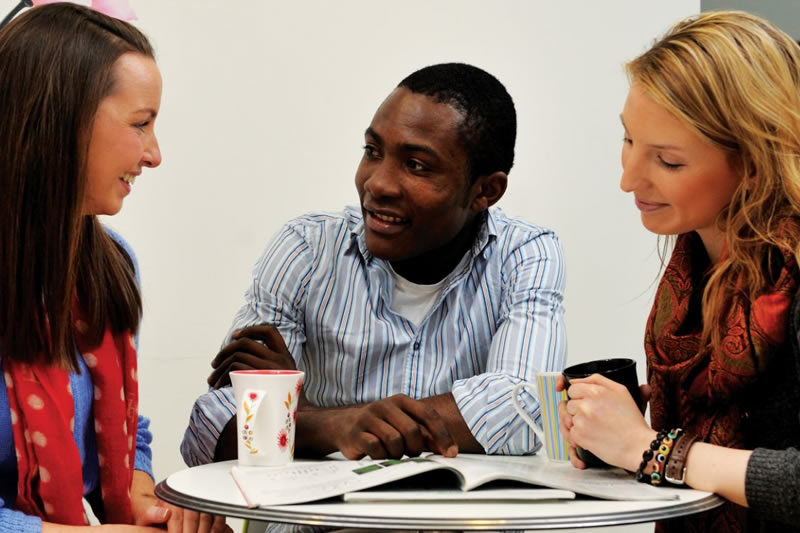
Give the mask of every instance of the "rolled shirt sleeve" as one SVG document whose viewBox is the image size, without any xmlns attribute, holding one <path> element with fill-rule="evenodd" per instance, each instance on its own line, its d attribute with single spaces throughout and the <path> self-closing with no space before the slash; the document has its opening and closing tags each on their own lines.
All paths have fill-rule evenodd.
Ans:
<svg viewBox="0 0 800 533">
<path fill-rule="evenodd" d="M 193 407 L 189 423 L 184 435 L 180 450 L 185 463 L 190 467 L 213 462 L 218 439 L 225 426 L 235 414 L 236 408 L 232 388 L 228 386 L 215 390 L 211 390 L 197 399 Z"/>
<path fill-rule="evenodd" d="M 564 321 L 563 297 L 565 286 L 565 267 L 560 242 L 552 232 L 547 232 L 534 235 L 506 256 L 502 271 L 506 288 L 502 305 L 502 320 L 492 339 L 485 373 L 454 382 L 452 393 L 464 419 L 476 439 L 489 454 L 521 455 L 535 452 L 539 445 L 532 430 L 516 412 L 511 399 L 512 388 L 521 381 L 533 381 L 537 372 L 562 370 L 566 360 L 566 335 Z M 538 401 L 524 391 L 521 395 L 522 403 L 534 420 L 540 417 Z"/>
</svg>

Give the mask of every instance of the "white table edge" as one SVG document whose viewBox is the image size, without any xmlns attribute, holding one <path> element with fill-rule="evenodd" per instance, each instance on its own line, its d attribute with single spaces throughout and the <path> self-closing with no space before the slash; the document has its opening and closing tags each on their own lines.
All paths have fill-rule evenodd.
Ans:
<svg viewBox="0 0 800 533">
<path fill-rule="evenodd" d="M 475 519 L 471 518 L 393 517 L 364 515 L 356 516 L 332 513 L 319 513 L 306 508 L 312 505 L 302 504 L 288 506 L 248 508 L 248 506 L 217 502 L 184 494 L 170 487 L 167 479 L 157 484 L 155 491 L 156 496 L 174 505 L 192 510 L 237 518 L 307 525 L 358 528 L 368 527 L 379 529 L 491 530 L 506 529 L 556 529 L 601 527 L 632 524 L 672 518 L 707 511 L 723 504 L 725 500 L 713 493 L 695 500 L 683 502 L 663 508 L 552 517 L 530 517 Z"/>
</svg>

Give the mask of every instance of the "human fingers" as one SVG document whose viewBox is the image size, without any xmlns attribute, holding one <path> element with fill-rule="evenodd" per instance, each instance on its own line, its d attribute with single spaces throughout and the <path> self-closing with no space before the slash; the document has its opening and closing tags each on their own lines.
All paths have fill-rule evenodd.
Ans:
<svg viewBox="0 0 800 533">
<path fill-rule="evenodd" d="M 458 447 L 454 439 L 450 433 L 444 420 L 438 412 L 434 409 L 422 402 L 411 398 L 405 395 L 396 395 L 388 399 L 398 404 L 402 407 L 403 411 L 407 413 L 419 424 L 424 427 L 423 435 L 425 438 L 427 448 L 434 452 L 447 457 L 455 457 L 458 453 Z"/>
<path fill-rule="evenodd" d="M 143 517 L 139 517 L 136 521 L 137 525 L 146 525 L 165 524 L 169 519 L 172 511 L 163 503 L 165 502 L 158 501 L 158 503 L 147 508 Z"/>
<path fill-rule="evenodd" d="M 276 349 L 269 345 L 257 339 L 247 338 L 242 338 L 235 341 L 237 348 L 231 355 L 238 353 L 250 354 L 265 361 L 270 366 L 264 367 L 267 369 L 296 370 L 296 364 L 293 357 L 281 343 L 281 349 Z"/>
<path fill-rule="evenodd" d="M 213 516 L 209 514 L 190 510 L 184 510 L 183 533 L 210 533 L 213 520 Z"/>
<path fill-rule="evenodd" d="M 581 469 L 585 469 L 587 466 L 582 460 L 578 458 L 576 446 L 569 445 L 569 456 L 571 464 L 576 468 Z"/>
<path fill-rule="evenodd" d="M 257 340 L 262 342 L 275 351 L 289 353 L 282 336 L 275 326 L 269 325 L 257 325 L 247 327 L 236 331 L 233 336 L 234 339 L 248 338 Z"/>
<path fill-rule="evenodd" d="M 570 400 L 581 400 L 595 397 L 599 395 L 605 394 L 609 391 L 625 391 L 627 395 L 627 389 L 622 385 L 597 374 L 584 378 L 571 381 L 568 392 L 568 396 Z"/>
<path fill-rule="evenodd" d="M 354 460 L 368 456 L 373 459 L 396 458 L 403 457 L 402 437 L 390 425 L 379 419 L 373 417 L 369 423 L 359 423 L 353 426 L 344 437 L 337 442 L 337 446 L 346 458 Z"/>
<path fill-rule="evenodd" d="M 183 517 L 184 509 L 166 503 L 162 501 L 158 504 L 170 509 L 170 515 L 165 527 L 169 533 L 183 533 Z"/>
<path fill-rule="evenodd" d="M 578 383 L 591 384 L 605 386 L 615 386 L 620 384 L 601 374 L 592 374 L 592 375 L 576 380 L 571 380 L 571 383 Z"/>
<path fill-rule="evenodd" d="M 403 396 L 395 398 L 389 398 L 375 403 L 372 408 L 376 416 L 385 421 L 392 429 L 390 436 L 398 439 L 388 443 L 385 438 L 381 438 L 388 450 L 393 453 L 400 452 L 412 457 L 420 455 L 425 449 L 426 439 L 435 440 L 426 426 L 420 419 L 428 415 L 418 412 L 413 400 L 406 402 Z"/>
<path fill-rule="evenodd" d="M 96 531 L 99 533 L 164 533 L 164 527 L 120 524 L 104 524 L 97 526 L 93 526 L 91 531 Z M 44 523 L 43 531 L 54 531 L 48 528 L 47 529 L 48 523 Z M 56 531 L 61 531 L 61 529 L 56 529 Z"/>
<path fill-rule="evenodd" d="M 568 438 L 570 430 L 572 426 L 572 416 L 568 413 L 567 408 L 567 401 L 561 401 L 557 406 L 557 410 L 559 421 L 559 430 L 564 437 Z"/>
<path fill-rule="evenodd" d="M 234 370 L 285 370 L 293 368 L 287 368 L 288 364 L 280 357 L 273 357 L 274 354 L 265 352 L 256 354 L 246 351 L 232 353 L 229 357 L 213 370 L 209 376 L 208 381 L 209 385 L 218 388 L 230 383 L 229 373 Z"/>
<path fill-rule="evenodd" d="M 210 533 L 232 533 L 233 531 L 231 527 L 226 524 L 226 519 L 224 516 L 216 515 L 212 515 L 212 522 L 211 526 Z"/>
<path fill-rule="evenodd" d="M 560 392 L 566 389 L 568 385 L 567 384 L 566 380 L 563 375 L 558 375 L 556 378 L 556 392 Z"/>
<path fill-rule="evenodd" d="M 212 368 L 216 368 L 221 365 L 233 355 L 238 352 L 251 353 L 259 356 L 266 357 L 274 351 L 262 343 L 249 338 L 242 338 L 234 340 L 222 348 L 214 358 L 211 363 Z"/>
</svg>

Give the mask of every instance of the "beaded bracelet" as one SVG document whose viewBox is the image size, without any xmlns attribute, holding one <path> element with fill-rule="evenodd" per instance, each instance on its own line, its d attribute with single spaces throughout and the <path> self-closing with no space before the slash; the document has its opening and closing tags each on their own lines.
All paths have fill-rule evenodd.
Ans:
<svg viewBox="0 0 800 533">
<path fill-rule="evenodd" d="M 651 443 L 649 448 L 644 451 L 640 465 L 635 474 L 637 481 L 654 485 L 658 485 L 662 482 L 663 473 L 675 442 L 683 433 L 683 429 L 677 428 L 670 431 L 660 431 Z M 655 458 L 651 474 L 645 474 L 645 470 L 650 462 Z"/>
</svg>

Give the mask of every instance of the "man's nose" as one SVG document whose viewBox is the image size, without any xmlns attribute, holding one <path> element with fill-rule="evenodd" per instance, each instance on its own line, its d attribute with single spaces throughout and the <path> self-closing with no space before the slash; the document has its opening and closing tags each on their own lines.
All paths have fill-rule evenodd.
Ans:
<svg viewBox="0 0 800 533">
<path fill-rule="evenodd" d="M 374 166 L 371 173 L 365 182 L 365 187 L 368 193 L 375 198 L 388 197 L 395 197 L 401 195 L 400 178 L 400 174 L 394 167 L 391 162 L 384 159 Z"/>
</svg>

